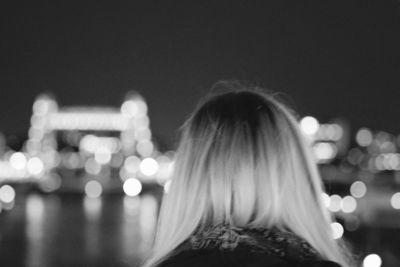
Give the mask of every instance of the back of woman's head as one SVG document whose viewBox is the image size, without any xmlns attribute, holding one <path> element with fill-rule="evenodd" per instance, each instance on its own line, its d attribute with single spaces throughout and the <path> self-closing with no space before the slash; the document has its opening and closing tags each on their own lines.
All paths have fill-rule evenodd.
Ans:
<svg viewBox="0 0 400 267">
<path fill-rule="evenodd" d="M 173 253 L 175 249 L 192 234 L 214 224 L 225 223 L 239 227 L 275 227 L 293 232 L 306 240 L 325 258 L 346 265 L 338 245 L 332 237 L 330 225 L 331 220 L 321 201 L 322 185 L 315 162 L 303 137 L 294 114 L 283 104 L 272 96 L 256 89 L 241 88 L 236 85 L 235 89 L 213 94 L 204 99 L 183 126 L 181 139 L 176 155 L 175 168 L 169 192 L 164 198 L 160 214 L 158 229 L 155 242 L 154 253 L 149 265 L 156 263 Z"/>
</svg>

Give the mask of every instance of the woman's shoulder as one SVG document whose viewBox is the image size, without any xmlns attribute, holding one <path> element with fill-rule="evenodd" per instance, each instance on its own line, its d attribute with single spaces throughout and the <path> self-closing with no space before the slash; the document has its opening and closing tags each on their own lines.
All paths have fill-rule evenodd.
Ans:
<svg viewBox="0 0 400 267">
<path fill-rule="evenodd" d="M 338 264 L 322 259 L 316 250 L 304 240 L 290 232 L 274 229 L 266 229 L 262 228 L 254 229 L 246 229 L 234 227 L 228 225 L 220 224 L 199 232 L 193 235 L 176 250 L 174 254 L 162 264 L 159 266 L 166 267 L 195 266 L 204 266 L 211 267 L 215 266 L 272 267 L 287 267 L 291 266 L 300 267 L 341 267 Z"/>
</svg>

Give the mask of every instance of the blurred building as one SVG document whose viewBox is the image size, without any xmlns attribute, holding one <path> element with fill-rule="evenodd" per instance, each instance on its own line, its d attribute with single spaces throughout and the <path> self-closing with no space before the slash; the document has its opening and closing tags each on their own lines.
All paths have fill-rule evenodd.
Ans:
<svg viewBox="0 0 400 267">
<path fill-rule="evenodd" d="M 33 105 L 28 137 L 21 152 L 12 152 L 0 168 L 7 171 L 3 173 L 2 182 L 29 182 L 37 184 L 42 191 L 49 192 L 55 191 L 84 192 L 89 196 L 97 197 L 106 191 L 110 193 L 123 191 L 129 195 L 139 194 L 144 184 L 155 184 L 164 185 L 169 177 L 173 162 L 173 152 L 162 154 L 158 149 L 152 137 L 149 118 L 147 112 L 148 108 L 143 97 L 135 92 L 129 92 L 120 107 L 98 106 L 80 106 L 60 107 L 55 99 L 48 95 L 39 95 Z"/>
</svg>

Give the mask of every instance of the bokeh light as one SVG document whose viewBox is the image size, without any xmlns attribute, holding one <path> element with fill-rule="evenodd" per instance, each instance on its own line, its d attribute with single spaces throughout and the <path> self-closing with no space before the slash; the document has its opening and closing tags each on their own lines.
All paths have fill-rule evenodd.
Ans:
<svg viewBox="0 0 400 267">
<path fill-rule="evenodd" d="M 149 141 L 151 138 L 151 132 L 149 128 L 147 127 L 141 127 L 137 129 L 134 136 L 136 140 L 141 141 L 145 141 L 145 140 Z"/>
<path fill-rule="evenodd" d="M 154 150 L 154 146 L 152 142 L 148 140 L 141 140 L 143 141 L 139 141 L 136 147 L 137 151 L 140 155 L 144 157 L 148 157 L 151 156 Z"/>
<path fill-rule="evenodd" d="M 367 188 L 364 182 L 360 181 L 355 181 L 355 182 L 351 184 L 350 188 L 350 192 L 353 197 L 357 198 L 361 198 L 366 195 L 367 189 Z"/>
<path fill-rule="evenodd" d="M 400 192 L 396 192 L 398 193 L 393 194 L 390 200 L 391 206 L 395 209 L 400 209 Z"/>
<path fill-rule="evenodd" d="M 331 203 L 329 195 L 327 193 L 323 192 L 321 195 L 322 201 L 324 205 L 324 206 L 328 208 L 330 205 L 330 201 Z"/>
<path fill-rule="evenodd" d="M 123 185 L 123 190 L 126 195 L 131 196 L 137 196 L 142 190 L 142 185 L 140 181 L 138 179 L 134 178 L 130 178 L 126 180 Z"/>
<path fill-rule="evenodd" d="M 341 208 L 341 206 L 342 198 L 338 195 L 335 194 L 330 196 L 330 203 L 328 209 L 332 212 L 338 212 Z"/>
<path fill-rule="evenodd" d="M 73 169 L 82 168 L 83 166 L 83 161 L 79 153 L 73 152 L 66 152 L 64 153 L 63 154 L 61 160 L 63 166 L 69 169 Z"/>
<path fill-rule="evenodd" d="M 141 162 L 139 158 L 135 156 L 130 156 L 126 158 L 124 163 L 124 167 L 127 172 L 130 173 L 134 174 L 135 173 L 139 170 L 139 167 Z"/>
<path fill-rule="evenodd" d="M 86 151 L 92 153 L 99 147 L 99 141 L 97 137 L 93 135 L 89 134 L 90 135 L 86 135 L 80 140 L 80 144 L 79 145 L 81 150 Z"/>
<path fill-rule="evenodd" d="M 357 132 L 356 137 L 356 141 L 358 144 L 359 145 L 364 147 L 368 146 L 372 143 L 373 139 L 373 137 L 372 133 L 369 129 L 365 128 L 362 128 Z"/>
<path fill-rule="evenodd" d="M 147 158 L 143 159 L 139 166 L 140 170 L 144 175 L 148 176 L 152 176 L 156 174 L 158 172 L 159 166 L 156 160 L 152 158 Z"/>
<path fill-rule="evenodd" d="M 86 162 L 84 167 L 86 172 L 90 174 L 96 175 L 100 173 L 101 169 L 101 165 L 93 158 L 89 158 Z"/>
<path fill-rule="evenodd" d="M 173 158 L 166 155 L 162 155 L 156 158 L 159 165 L 159 169 L 157 175 L 157 182 L 161 185 L 163 185 L 167 180 L 171 178 L 174 166 L 174 161 L 171 159 Z"/>
<path fill-rule="evenodd" d="M 133 117 L 136 116 L 139 110 L 139 108 L 136 102 L 132 100 L 128 100 L 123 103 L 121 107 L 121 113 L 125 116 L 129 117 Z"/>
<path fill-rule="evenodd" d="M 100 164 L 107 164 L 110 162 L 112 154 L 111 153 L 109 149 L 105 147 L 99 147 L 96 151 L 94 157 L 96 161 Z"/>
<path fill-rule="evenodd" d="M 325 131 L 326 137 L 329 140 L 336 141 L 340 140 L 343 136 L 343 131 L 344 133 L 342 126 L 341 126 L 338 124 L 332 123 L 334 124 L 328 124 Z"/>
<path fill-rule="evenodd" d="M 137 99 L 135 102 L 137 106 L 137 116 L 142 116 L 146 115 L 148 111 L 147 104 L 141 99 Z"/>
<path fill-rule="evenodd" d="M 12 203 L 15 199 L 16 193 L 14 189 L 14 188 L 9 185 L 3 185 L 0 189 L 0 200 L 5 203 Z"/>
<path fill-rule="evenodd" d="M 312 135 L 316 134 L 319 128 L 319 123 L 317 119 L 313 117 L 309 116 L 307 116 L 300 120 L 300 126 L 303 132 L 308 135 Z"/>
<path fill-rule="evenodd" d="M 363 261 L 363 267 L 380 267 L 382 264 L 382 260 L 380 256 L 376 254 L 370 254 L 366 256 Z"/>
<path fill-rule="evenodd" d="M 335 144 L 327 142 L 318 142 L 320 143 L 316 143 L 313 147 L 314 152 L 317 159 L 318 160 L 322 162 L 324 162 L 332 159 L 336 157 L 338 149 L 337 148 Z"/>
<path fill-rule="evenodd" d="M 341 202 L 342 210 L 345 213 L 351 213 L 355 211 L 357 207 L 357 202 L 354 197 L 350 196 L 345 196 L 342 200 Z"/>
<path fill-rule="evenodd" d="M 27 163 L 27 160 L 24 154 L 20 152 L 16 152 L 11 155 L 10 160 L 9 160 L 12 167 L 18 170 L 20 170 L 24 169 Z"/>
<path fill-rule="evenodd" d="M 343 227 L 340 223 L 336 222 L 334 222 L 331 224 L 332 236 L 334 239 L 338 239 L 342 237 L 344 232 L 344 228 Z"/>
<path fill-rule="evenodd" d="M 38 175 L 42 173 L 44 169 L 44 167 L 43 163 L 41 159 L 37 157 L 33 157 L 28 160 L 27 165 L 28 172 L 33 175 Z"/>
<path fill-rule="evenodd" d="M 94 198 L 100 197 L 103 191 L 102 185 L 97 181 L 96 180 L 92 180 L 88 182 L 87 182 L 85 186 L 85 193 L 87 197 Z"/>
<path fill-rule="evenodd" d="M 59 189 L 61 187 L 62 183 L 62 178 L 58 175 L 54 173 L 50 175 L 47 175 L 41 179 L 40 184 L 39 184 L 41 189 L 45 192 L 52 192 Z"/>
</svg>

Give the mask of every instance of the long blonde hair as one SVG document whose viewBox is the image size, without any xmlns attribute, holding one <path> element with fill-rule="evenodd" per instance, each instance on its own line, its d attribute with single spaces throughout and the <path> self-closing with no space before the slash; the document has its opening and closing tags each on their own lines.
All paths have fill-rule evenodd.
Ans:
<svg viewBox="0 0 400 267">
<path fill-rule="evenodd" d="M 145 266 L 155 266 L 175 253 L 177 247 L 195 232 L 204 229 L 211 224 L 224 223 L 239 227 L 276 227 L 289 230 L 308 241 L 324 258 L 348 266 L 347 260 L 336 240 L 332 239 L 331 226 L 332 218 L 324 206 L 321 198 L 323 187 L 315 161 L 310 151 L 309 145 L 300 131 L 296 117 L 291 110 L 271 95 L 259 90 L 240 88 L 226 92 L 213 94 L 204 100 L 184 124 L 182 128 L 182 136 L 177 151 L 174 172 L 169 191 L 164 197 L 161 208 L 153 251 Z"/>
</svg>

